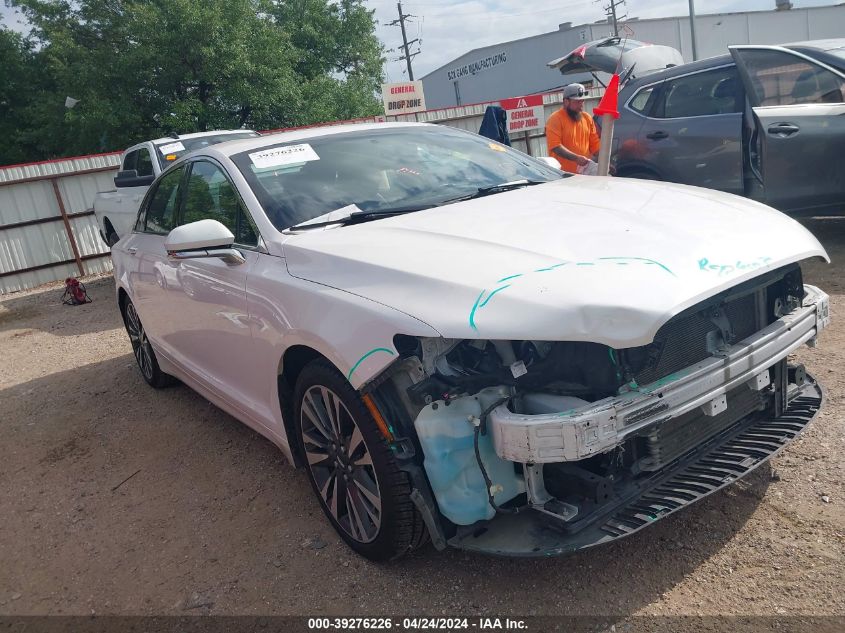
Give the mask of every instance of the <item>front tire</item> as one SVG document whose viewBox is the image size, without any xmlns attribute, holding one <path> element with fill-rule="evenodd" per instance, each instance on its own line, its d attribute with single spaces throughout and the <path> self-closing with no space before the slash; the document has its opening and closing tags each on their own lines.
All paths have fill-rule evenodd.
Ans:
<svg viewBox="0 0 845 633">
<path fill-rule="evenodd" d="M 171 385 L 175 382 L 175 378 L 161 370 L 154 352 L 132 301 L 127 298 L 123 311 L 124 323 L 131 342 L 135 358 L 142 375 L 147 383 L 155 388 L 163 388 Z"/>
<path fill-rule="evenodd" d="M 422 545 L 428 537 L 423 521 L 410 498 L 411 488 L 408 474 L 400 469 L 390 448 L 358 394 L 331 364 L 323 360 L 316 360 L 305 367 L 297 380 L 294 399 L 297 439 L 306 463 L 310 482 L 324 512 L 340 536 L 354 551 L 371 560 L 380 561 L 395 559 Z"/>
</svg>

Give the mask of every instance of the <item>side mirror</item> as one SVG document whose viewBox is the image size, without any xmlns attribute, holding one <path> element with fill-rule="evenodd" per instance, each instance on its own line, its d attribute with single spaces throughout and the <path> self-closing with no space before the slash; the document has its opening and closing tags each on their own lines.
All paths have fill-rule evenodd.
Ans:
<svg viewBox="0 0 845 633">
<path fill-rule="evenodd" d="M 124 170 L 118 172 L 114 179 L 115 186 L 119 188 L 124 187 L 130 187 L 147 186 L 151 185 L 156 176 L 152 175 L 138 176 L 137 170 Z"/>
<path fill-rule="evenodd" d="M 177 227 L 170 232 L 165 240 L 165 248 L 171 260 L 179 260 L 212 257 L 220 258 L 228 263 L 235 264 L 245 263 L 245 259 L 239 251 L 233 248 L 234 236 L 228 228 L 218 221 L 209 219 L 204 219 Z"/>
<path fill-rule="evenodd" d="M 552 167 L 559 170 L 561 169 L 560 164 L 555 158 L 548 156 L 541 156 L 536 158 L 541 161 L 544 162 L 547 166 Z"/>
</svg>

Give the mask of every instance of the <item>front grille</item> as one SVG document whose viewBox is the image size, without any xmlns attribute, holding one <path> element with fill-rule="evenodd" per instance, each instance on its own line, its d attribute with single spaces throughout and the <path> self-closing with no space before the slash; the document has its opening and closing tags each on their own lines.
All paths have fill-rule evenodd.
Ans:
<svg viewBox="0 0 845 633">
<path fill-rule="evenodd" d="M 696 409 L 676 418 L 670 420 L 651 430 L 643 437 L 646 456 L 638 464 L 640 471 L 655 471 L 660 469 L 746 416 L 756 410 L 762 409 L 765 405 L 760 392 L 751 390 L 745 384 L 727 394 L 727 409 L 719 414 L 712 416 L 705 416 L 700 409 Z"/>
<path fill-rule="evenodd" d="M 701 304 L 675 317 L 661 327 L 656 334 L 654 342 L 650 346 L 650 361 L 635 376 L 636 383 L 646 385 L 707 358 L 712 354 L 708 351 L 707 334 L 719 330 L 718 326 L 709 318 L 715 307 Z M 733 331 L 733 342 L 739 341 L 751 335 L 756 331 L 756 295 L 752 293 L 730 300 L 720 307 L 731 323 Z"/>
</svg>

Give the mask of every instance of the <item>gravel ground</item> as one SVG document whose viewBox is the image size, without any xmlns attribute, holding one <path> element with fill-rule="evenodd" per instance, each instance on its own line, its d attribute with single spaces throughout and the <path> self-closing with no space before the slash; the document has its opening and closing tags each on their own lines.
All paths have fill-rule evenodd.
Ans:
<svg viewBox="0 0 845 633">
<path fill-rule="evenodd" d="M 833 322 L 815 350 L 804 348 L 796 355 L 827 387 L 827 404 L 816 422 L 777 459 L 736 484 L 630 538 L 564 558 L 536 560 L 509 560 L 428 548 L 395 564 L 376 565 L 354 556 L 326 523 L 304 475 L 288 465 L 274 446 L 185 387 L 156 391 L 147 387 L 137 370 L 114 301 L 113 279 L 104 277 L 88 282 L 93 304 L 71 308 L 59 304 L 60 285 L 0 298 L 0 614 L 286 614 L 335 615 L 474 614 L 519 615 L 598 614 L 620 617 L 648 614 L 845 614 L 845 524 L 843 378 L 845 374 L 845 330 L 842 263 L 845 259 L 845 219 L 806 222 L 828 248 L 835 265 L 810 264 L 804 278 L 831 293 Z"/>
</svg>

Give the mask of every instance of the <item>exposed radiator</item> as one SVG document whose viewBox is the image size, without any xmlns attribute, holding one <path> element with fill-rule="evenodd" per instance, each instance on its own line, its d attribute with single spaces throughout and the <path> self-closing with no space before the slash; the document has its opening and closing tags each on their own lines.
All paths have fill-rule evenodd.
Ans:
<svg viewBox="0 0 845 633">
<path fill-rule="evenodd" d="M 651 361 L 634 376 L 639 385 L 646 385 L 703 360 L 710 356 L 707 345 L 707 336 L 709 332 L 718 331 L 718 327 L 708 316 L 710 310 L 701 310 L 690 314 L 689 311 L 670 320 L 659 329 L 651 346 L 653 356 Z M 756 299 L 753 293 L 727 302 L 721 308 L 731 325 L 734 335 L 733 342 L 739 341 L 753 334 L 756 330 Z"/>
<path fill-rule="evenodd" d="M 727 394 L 727 409 L 716 416 L 706 416 L 698 409 L 666 422 L 643 436 L 645 455 L 638 463 L 638 470 L 643 471 L 657 471 L 687 452 L 755 410 L 763 410 L 765 403 L 762 394 L 744 385 Z"/>
</svg>

